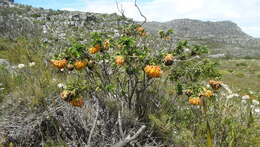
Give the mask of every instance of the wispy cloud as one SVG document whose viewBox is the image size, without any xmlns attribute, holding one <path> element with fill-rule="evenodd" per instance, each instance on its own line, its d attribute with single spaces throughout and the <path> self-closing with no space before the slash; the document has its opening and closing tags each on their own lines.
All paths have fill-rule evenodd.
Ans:
<svg viewBox="0 0 260 147">
<path fill-rule="evenodd" d="M 77 9 L 73 8 L 63 8 L 60 10 L 73 11 L 77 11 Z"/>
<path fill-rule="evenodd" d="M 214 21 L 229 20 L 233 21 L 239 25 L 245 31 L 251 35 L 258 37 L 260 37 L 260 33 L 259 29 L 260 23 L 260 0 L 197 0 L 148 0 L 145 2 L 140 2 L 141 0 L 138 1 L 143 12 L 147 17 L 149 21 L 161 21 L 159 22 L 169 21 L 173 19 L 186 18 L 206 20 Z M 84 11 L 87 11 L 103 13 L 111 13 L 118 12 L 116 6 L 115 1 L 101 0 L 81 0 L 85 3 L 85 7 Z M 134 7 L 133 0 L 119 0 L 120 4 L 125 11 L 125 15 L 129 17 L 134 18 L 134 20 L 142 20 L 142 18 L 139 14 L 136 8 Z"/>
</svg>

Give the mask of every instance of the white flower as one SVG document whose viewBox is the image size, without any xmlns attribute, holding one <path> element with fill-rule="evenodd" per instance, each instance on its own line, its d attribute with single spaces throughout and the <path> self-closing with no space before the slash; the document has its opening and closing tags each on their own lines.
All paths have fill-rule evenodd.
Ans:
<svg viewBox="0 0 260 147">
<path fill-rule="evenodd" d="M 190 49 L 186 48 L 184 48 L 184 52 L 186 53 L 190 52 Z"/>
<path fill-rule="evenodd" d="M 62 83 L 60 83 L 56 86 L 58 86 L 58 88 L 65 88 L 66 86 Z"/>
<path fill-rule="evenodd" d="M 36 65 L 36 63 L 34 62 L 32 62 L 28 64 L 30 65 L 28 66 L 32 67 Z"/>
<path fill-rule="evenodd" d="M 253 91 L 249 91 L 250 94 L 254 94 L 254 92 Z"/>
<path fill-rule="evenodd" d="M 250 99 L 250 96 L 249 95 L 245 95 L 241 97 L 243 98 L 241 99 L 245 100 Z"/>
<path fill-rule="evenodd" d="M 227 100 L 228 99 L 235 97 L 239 97 L 239 95 L 235 93 L 233 94 L 231 94 L 227 96 Z"/>
<path fill-rule="evenodd" d="M 115 37 L 120 37 L 120 34 L 119 33 L 115 33 L 114 36 Z"/>
<path fill-rule="evenodd" d="M 253 99 L 252 102 L 254 105 L 259 105 L 259 102 L 257 100 Z"/>
<path fill-rule="evenodd" d="M 260 108 L 258 108 L 254 109 L 255 112 L 258 113 L 260 112 Z"/>
<path fill-rule="evenodd" d="M 62 69 L 59 70 L 63 72 L 64 70 L 64 69 L 63 67 Z"/>
<path fill-rule="evenodd" d="M 20 69 L 24 68 L 26 66 L 23 64 L 18 64 L 18 66 L 16 66 Z"/>
<path fill-rule="evenodd" d="M 232 94 L 232 92 L 229 87 L 228 85 L 222 83 L 221 86 L 230 94 Z"/>
<path fill-rule="evenodd" d="M 242 100 L 242 103 L 246 103 L 247 101 L 246 100 Z"/>
</svg>

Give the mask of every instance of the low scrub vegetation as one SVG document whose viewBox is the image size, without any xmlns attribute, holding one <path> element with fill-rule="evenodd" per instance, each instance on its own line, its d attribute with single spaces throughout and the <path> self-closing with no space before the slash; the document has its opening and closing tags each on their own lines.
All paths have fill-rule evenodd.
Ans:
<svg viewBox="0 0 260 147">
<path fill-rule="evenodd" d="M 217 63 L 207 58 L 207 48 L 203 46 L 190 44 L 186 41 L 180 41 L 176 44 L 172 44 L 172 29 L 166 32 L 160 31 L 159 36 L 161 40 L 159 46 L 151 43 L 149 35 L 141 25 L 132 24 L 128 26 L 124 26 L 118 36 L 114 37 L 114 34 L 93 32 L 88 43 L 84 44 L 73 40 L 70 46 L 52 56 L 47 56 L 51 49 L 38 39 L 19 38 L 13 41 L 5 40 L 0 41 L 1 51 L 0 58 L 6 59 L 11 62 L 12 66 L 9 72 L 5 67 L 0 67 L 0 87 L 1 91 L 0 96 L 2 105 L 11 104 L 15 110 L 10 113 L 7 105 L 6 111 L 1 113 L 1 117 L 14 121 L 10 114 L 19 114 L 19 110 L 26 113 L 21 116 L 26 118 L 26 122 L 35 123 L 37 127 L 30 128 L 39 131 L 31 131 L 31 135 L 13 135 L 10 131 L 3 135 L 3 145 L 33 146 L 41 143 L 47 146 L 54 145 L 64 146 L 72 143 L 76 146 L 90 145 L 95 146 L 123 146 L 127 145 L 138 146 L 152 145 L 157 146 L 163 145 L 168 146 L 255 146 L 259 145 L 259 123 L 259 95 L 247 93 L 246 97 L 234 94 L 225 83 L 232 84 L 232 80 L 228 78 L 232 72 L 240 79 L 242 74 L 236 71 L 237 67 L 248 68 L 248 72 L 257 75 L 256 70 L 248 64 L 241 62 L 234 64 L 234 68 L 227 68 L 230 64 L 221 63 L 222 67 L 220 71 Z M 30 118 L 30 114 L 46 116 L 36 121 Z M 10 129 L 8 120 L 1 128 Z M 65 120 L 71 123 L 66 129 L 63 125 Z M 68 115 L 62 123 L 59 118 Z M 236 85 L 240 85 L 245 82 L 240 80 Z"/>
</svg>

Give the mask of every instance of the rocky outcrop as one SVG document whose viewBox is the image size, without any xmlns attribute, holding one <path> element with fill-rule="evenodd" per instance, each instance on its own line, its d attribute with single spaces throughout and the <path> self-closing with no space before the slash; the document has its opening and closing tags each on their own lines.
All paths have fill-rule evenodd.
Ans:
<svg viewBox="0 0 260 147">
<path fill-rule="evenodd" d="M 119 28 L 125 24 L 136 23 L 129 19 L 124 19 L 116 14 L 104 14 L 84 12 L 74 11 L 63 11 L 59 10 L 55 11 L 50 9 L 34 8 L 30 6 L 15 4 L 9 3 L 0 3 L 0 37 L 10 38 L 10 39 L 22 36 L 34 37 L 33 36 L 41 37 L 43 42 L 52 44 L 54 49 L 61 48 L 69 44 L 69 39 L 73 38 L 82 42 L 86 43 L 89 38 L 89 33 L 94 31 L 99 32 L 118 32 Z M 260 39 L 256 39 L 243 32 L 235 23 L 228 21 L 214 22 L 185 19 L 179 19 L 163 23 L 155 22 L 149 22 L 144 25 L 147 30 L 156 36 L 158 30 L 163 29 L 163 30 L 174 29 L 175 33 L 174 40 L 188 40 L 192 42 L 207 45 L 212 49 L 211 53 L 225 54 L 226 55 L 236 57 L 260 57 Z"/>
<path fill-rule="evenodd" d="M 14 0 L 0 0 L 0 3 L 14 3 Z"/>
<path fill-rule="evenodd" d="M 71 43 L 71 39 L 77 40 L 83 43 L 87 43 L 90 37 L 90 32 L 118 32 L 119 27 L 120 27 L 124 24 L 128 24 L 134 22 L 129 19 L 122 19 L 122 17 L 116 14 L 104 14 L 84 12 L 74 11 L 75 12 L 67 11 L 63 11 L 59 10 L 55 11 L 50 9 L 36 8 L 29 6 L 17 4 L 6 4 L 0 3 L 0 37 L 12 39 L 22 36 L 33 37 L 37 37 L 41 39 L 44 43 L 48 43 L 52 50 L 54 52 L 69 45 Z"/>
</svg>

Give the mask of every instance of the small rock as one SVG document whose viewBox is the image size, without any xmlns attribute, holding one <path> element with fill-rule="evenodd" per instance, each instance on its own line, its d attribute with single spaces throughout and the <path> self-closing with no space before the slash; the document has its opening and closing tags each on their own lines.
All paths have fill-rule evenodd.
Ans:
<svg viewBox="0 0 260 147">
<path fill-rule="evenodd" d="M 14 72 L 8 60 L 4 59 L 0 59 L 0 68 L 2 66 L 9 72 Z"/>
</svg>

